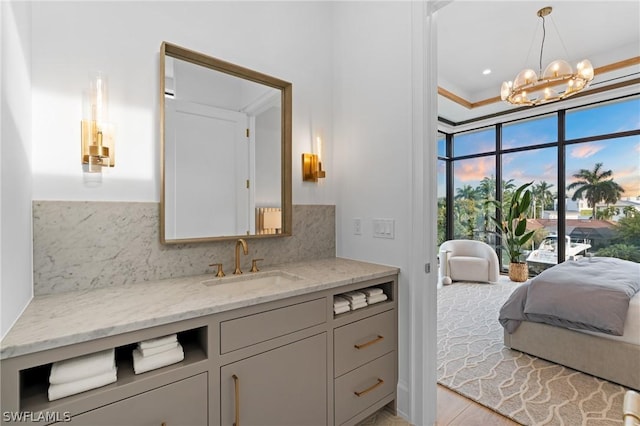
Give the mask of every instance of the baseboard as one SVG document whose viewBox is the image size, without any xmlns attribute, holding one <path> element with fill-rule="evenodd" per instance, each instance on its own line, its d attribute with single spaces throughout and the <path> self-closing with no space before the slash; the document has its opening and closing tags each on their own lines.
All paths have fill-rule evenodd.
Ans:
<svg viewBox="0 0 640 426">
<path fill-rule="evenodd" d="M 405 419 L 410 420 L 409 413 L 409 407 L 410 395 L 408 387 L 405 383 L 399 382 L 397 386 L 397 415 Z"/>
</svg>

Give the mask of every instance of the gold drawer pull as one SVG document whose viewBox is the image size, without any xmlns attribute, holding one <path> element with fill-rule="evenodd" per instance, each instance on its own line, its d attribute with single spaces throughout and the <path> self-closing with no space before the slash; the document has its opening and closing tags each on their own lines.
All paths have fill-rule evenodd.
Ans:
<svg viewBox="0 0 640 426">
<path fill-rule="evenodd" d="M 378 387 L 384 383 L 384 381 L 385 380 L 378 378 L 376 383 L 368 388 L 364 390 L 357 392 L 359 391 L 354 391 L 354 394 L 358 397 L 360 397 L 368 393 Z"/>
<path fill-rule="evenodd" d="M 235 391 L 235 420 L 233 424 L 233 426 L 240 426 L 239 419 L 240 410 L 239 403 L 239 396 L 240 398 L 239 391 L 239 379 L 237 375 L 233 374 L 232 377 L 234 381 Z"/>
<path fill-rule="evenodd" d="M 381 335 L 379 335 L 374 339 L 372 340 L 362 344 L 356 344 L 353 346 L 357 349 L 363 349 L 369 346 L 379 342 L 383 340 L 385 338 Z"/>
</svg>

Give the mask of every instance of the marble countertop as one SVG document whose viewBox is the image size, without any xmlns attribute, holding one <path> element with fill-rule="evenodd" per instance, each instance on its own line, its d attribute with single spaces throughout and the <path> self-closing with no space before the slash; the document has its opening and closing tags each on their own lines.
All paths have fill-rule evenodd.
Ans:
<svg viewBox="0 0 640 426">
<path fill-rule="evenodd" d="M 279 265 L 262 269 L 255 275 L 276 270 L 295 275 L 301 278 L 272 286 L 248 281 L 241 284 L 236 282 L 225 285 L 203 285 L 202 281 L 215 279 L 213 274 L 168 279 L 127 285 L 61 293 L 35 297 L 30 303 L 0 344 L 0 359 L 4 359 L 155 326 L 198 317 L 346 285 L 360 281 L 378 278 L 398 273 L 399 268 L 339 258 L 325 259 Z M 228 276 L 221 279 L 221 283 L 236 276 Z M 249 277 L 251 273 L 246 272 L 243 276 Z"/>
</svg>

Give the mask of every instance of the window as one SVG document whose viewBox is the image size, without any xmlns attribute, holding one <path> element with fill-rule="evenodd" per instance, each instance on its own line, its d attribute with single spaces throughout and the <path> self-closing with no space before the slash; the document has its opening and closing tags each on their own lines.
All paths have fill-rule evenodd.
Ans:
<svg viewBox="0 0 640 426">
<path fill-rule="evenodd" d="M 557 147 L 550 147 L 504 154 L 502 155 L 503 171 L 503 200 L 510 200 L 513 193 L 518 187 L 527 182 L 534 182 L 529 188 L 532 194 L 532 199 L 528 215 L 529 219 L 528 230 L 535 230 L 534 237 L 524 251 L 524 259 L 529 265 L 530 272 L 537 273 L 556 263 L 542 264 L 532 253 L 546 237 L 557 232 L 557 220 L 558 216 L 557 209 Z M 503 265 L 507 264 L 506 256 L 502 258 Z"/>
<path fill-rule="evenodd" d="M 453 144 L 454 148 L 453 151 L 455 157 L 491 152 L 495 151 L 496 144 L 495 131 L 495 127 L 478 130 L 457 134 L 455 135 Z"/>
<path fill-rule="evenodd" d="M 453 171 L 454 183 L 454 210 L 453 214 L 454 238 L 479 240 L 487 242 L 490 230 L 489 216 L 489 209 L 485 202 L 488 199 L 495 199 L 495 157 L 491 156 L 481 157 L 454 161 Z"/>
<path fill-rule="evenodd" d="M 567 208 L 565 217 L 568 231 L 572 244 L 584 244 L 589 246 L 588 251 L 597 256 L 619 257 L 640 262 L 640 243 L 636 229 L 640 229 L 640 165 L 640 135 L 627 137 L 601 140 L 575 144 L 567 146 L 566 180 L 567 188 Z M 567 257 L 577 254 L 575 249 L 567 250 Z"/>
<path fill-rule="evenodd" d="M 557 115 L 555 115 L 525 120 L 504 124 L 502 130 L 502 149 L 504 150 L 556 142 L 558 133 L 557 129 L 558 125 Z"/>
<path fill-rule="evenodd" d="M 567 112 L 566 117 L 566 139 L 569 140 L 607 134 L 617 133 L 625 131 L 638 130 L 640 127 L 640 97 L 626 100 L 580 108 Z"/>
<path fill-rule="evenodd" d="M 598 256 L 611 256 L 640 262 L 640 169 L 640 95 L 568 110 L 561 110 L 557 113 L 505 123 L 452 135 L 453 158 L 446 157 L 446 138 L 438 139 L 438 220 L 439 242 L 454 238 L 476 239 L 494 245 L 488 217 L 495 212 L 488 210 L 485 201 L 490 198 L 509 199 L 511 192 L 523 183 L 532 181 L 533 202 L 530 208 L 528 229 L 536 231 L 529 254 L 546 247 L 556 247 L 555 256 L 546 267 L 557 263 L 557 250 L 561 247 L 567 256 L 562 261 L 579 258 L 587 253 Z M 595 185 L 600 181 L 607 182 L 596 190 L 590 191 L 588 185 Z M 447 186 L 447 170 L 452 170 L 452 187 Z M 565 194 L 565 201 L 558 201 L 559 187 Z M 495 191 L 497 178 L 501 180 L 500 184 L 501 194 Z M 559 229 L 564 229 L 565 239 L 557 235 Z M 564 115 L 565 129 L 558 128 Z M 500 138 L 500 150 L 496 150 L 498 134 Z M 447 212 L 447 198 L 453 207 Z M 557 163 L 561 157 L 565 164 Z"/>
</svg>

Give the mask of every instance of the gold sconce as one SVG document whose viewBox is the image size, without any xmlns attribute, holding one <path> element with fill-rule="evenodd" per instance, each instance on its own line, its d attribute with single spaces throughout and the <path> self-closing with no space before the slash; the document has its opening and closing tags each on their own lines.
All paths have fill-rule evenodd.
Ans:
<svg viewBox="0 0 640 426">
<path fill-rule="evenodd" d="M 84 173 L 101 173 L 103 167 L 115 167 L 115 146 L 113 125 L 108 120 L 108 88 L 107 77 L 98 72 L 91 80 L 89 92 L 85 92 L 84 100 L 83 117 L 81 124 L 81 159 Z"/>
<path fill-rule="evenodd" d="M 317 182 L 319 178 L 320 179 L 325 178 L 326 175 L 324 170 L 322 170 L 321 154 L 322 150 L 322 142 L 320 137 L 317 137 L 317 154 L 313 154 L 305 153 L 302 154 L 302 167 L 303 181 Z"/>
</svg>

